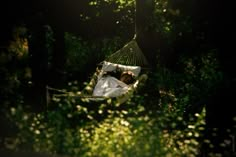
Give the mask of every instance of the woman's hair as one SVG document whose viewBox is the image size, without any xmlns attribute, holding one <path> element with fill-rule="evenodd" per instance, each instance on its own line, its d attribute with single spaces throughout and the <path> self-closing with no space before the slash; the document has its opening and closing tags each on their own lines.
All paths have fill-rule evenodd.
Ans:
<svg viewBox="0 0 236 157">
<path fill-rule="evenodd" d="M 120 80 L 125 83 L 128 84 L 132 84 L 135 80 L 134 74 L 130 71 L 125 71 L 121 73 Z"/>
</svg>

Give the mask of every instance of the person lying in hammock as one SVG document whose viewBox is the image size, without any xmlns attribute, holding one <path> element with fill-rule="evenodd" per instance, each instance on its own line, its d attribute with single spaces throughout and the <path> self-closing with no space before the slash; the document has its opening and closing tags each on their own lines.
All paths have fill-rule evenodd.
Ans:
<svg viewBox="0 0 236 157">
<path fill-rule="evenodd" d="M 129 85 L 133 83 L 135 81 L 134 76 L 134 74 L 130 71 L 126 71 L 122 72 L 119 79 L 109 74 L 107 74 L 104 76 L 100 78 L 95 87 L 93 92 L 93 96 L 99 96 L 112 97 L 116 97 L 121 95 L 128 91 L 128 89 Z"/>
</svg>

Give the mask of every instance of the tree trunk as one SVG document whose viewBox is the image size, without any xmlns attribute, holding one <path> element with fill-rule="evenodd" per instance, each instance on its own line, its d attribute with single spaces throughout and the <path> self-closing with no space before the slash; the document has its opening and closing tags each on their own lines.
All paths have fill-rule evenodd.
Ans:
<svg viewBox="0 0 236 157">
<path fill-rule="evenodd" d="M 136 0 L 136 9 L 135 30 L 135 37 L 141 49 L 144 53 L 147 59 L 151 66 L 154 70 L 157 66 L 157 64 L 167 67 L 171 68 L 175 62 L 175 57 L 173 53 L 167 43 L 168 43 L 164 37 L 156 30 L 154 24 L 153 26 L 154 20 L 154 18 L 153 20 L 155 5 L 154 0 Z"/>
<path fill-rule="evenodd" d="M 154 8 L 154 1 L 152 0 L 136 0 L 136 10 L 135 29 L 135 37 L 139 46 L 143 52 L 151 66 L 152 67 L 154 67 L 156 63 L 157 60 L 156 60 L 159 44 L 159 37 L 158 35 L 151 26 Z"/>
<path fill-rule="evenodd" d="M 53 87 L 58 88 L 62 87 L 65 81 L 65 73 L 66 55 L 65 44 L 64 31 L 56 26 L 54 27 L 52 27 L 54 36 L 54 41 L 55 39 L 53 46 L 52 63 L 52 67 L 50 70 L 50 86 L 55 86 Z"/>
<path fill-rule="evenodd" d="M 32 94 L 31 100 L 33 109 L 36 112 L 41 112 L 46 110 L 47 98 L 46 86 L 47 84 L 47 72 L 48 66 L 47 68 L 48 60 L 48 55 L 47 57 L 48 52 L 46 46 L 46 33 L 45 22 L 41 14 L 36 14 L 38 15 L 33 16 L 31 20 L 30 19 L 29 29 L 31 34 L 29 40 L 29 54 L 31 54 L 31 58 L 32 76 L 32 81 L 33 85 Z"/>
<path fill-rule="evenodd" d="M 65 70 L 66 58 L 65 41 L 64 34 L 67 27 L 71 27 L 69 25 L 69 21 L 74 18 L 67 15 L 70 11 L 68 7 L 68 3 L 62 0 L 52 0 L 47 2 L 47 8 L 50 10 L 47 12 L 48 18 L 48 23 L 51 27 L 52 28 L 54 41 L 52 47 L 52 61 L 49 76 L 50 76 L 49 81 L 49 85 L 58 88 L 62 87 L 65 82 Z M 71 3 L 74 4 L 74 2 Z"/>
</svg>

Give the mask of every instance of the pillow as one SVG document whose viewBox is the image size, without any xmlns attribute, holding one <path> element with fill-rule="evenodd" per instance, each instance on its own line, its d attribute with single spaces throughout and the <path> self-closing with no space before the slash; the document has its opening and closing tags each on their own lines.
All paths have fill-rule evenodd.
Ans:
<svg viewBox="0 0 236 157">
<path fill-rule="evenodd" d="M 133 73 L 136 78 L 139 74 L 141 70 L 141 67 L 139 66 L 130 66 L 119 64 L 117 64 L 109 62 L 104 61 L 103 63 L 102 70 L 102 71 L 107 72 L 114 71 L 118 69 L 122 71 L 129 71 L 133 72 Z"/>
</svg>

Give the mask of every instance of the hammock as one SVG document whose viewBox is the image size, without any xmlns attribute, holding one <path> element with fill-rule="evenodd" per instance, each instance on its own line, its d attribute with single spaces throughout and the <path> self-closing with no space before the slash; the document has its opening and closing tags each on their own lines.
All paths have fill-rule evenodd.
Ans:
<svg viewBox="0 0 236 157">
<path fill-rule="evenodd" d="M 83 101 L 89 102 L 90 101 L 103 101 L 109 99 L 114 99 L 119 103 L 123 103 L 142 87 L 147 79 L 147 72 L 149 65 L 146 58 L 139 47 L 135 39 L 133 39 L 125 45 L 120 49 L 113 54 L 108 57 L 98 65 L 102 65 L 101 66 L 97 68 L 90 81 L 82 91 L 77 95 L 73 95 L 79 98 Z M 108 72 L 118 71 L 117 70 L 117 69 L 121 72 L 127 71 L 131 71 L 134 75 L 135 81 L 121 94 L 115 97 L 100 96 L 96 96 L 92 94 L 96 85 L 101 78 Z"/>
<path fill-rule="evenodd" d="M 149 67 L 149 65 L 146 58 L 139 47 L 135 39 L 134 39 L 129 42 L 123 47 L 119 50 L 110 56 L 106 59 L 104 60 L 113 63 L 125 65 L 136 66 L 142 66 L 140 67 L 145 68 Z"/>
</svg>

